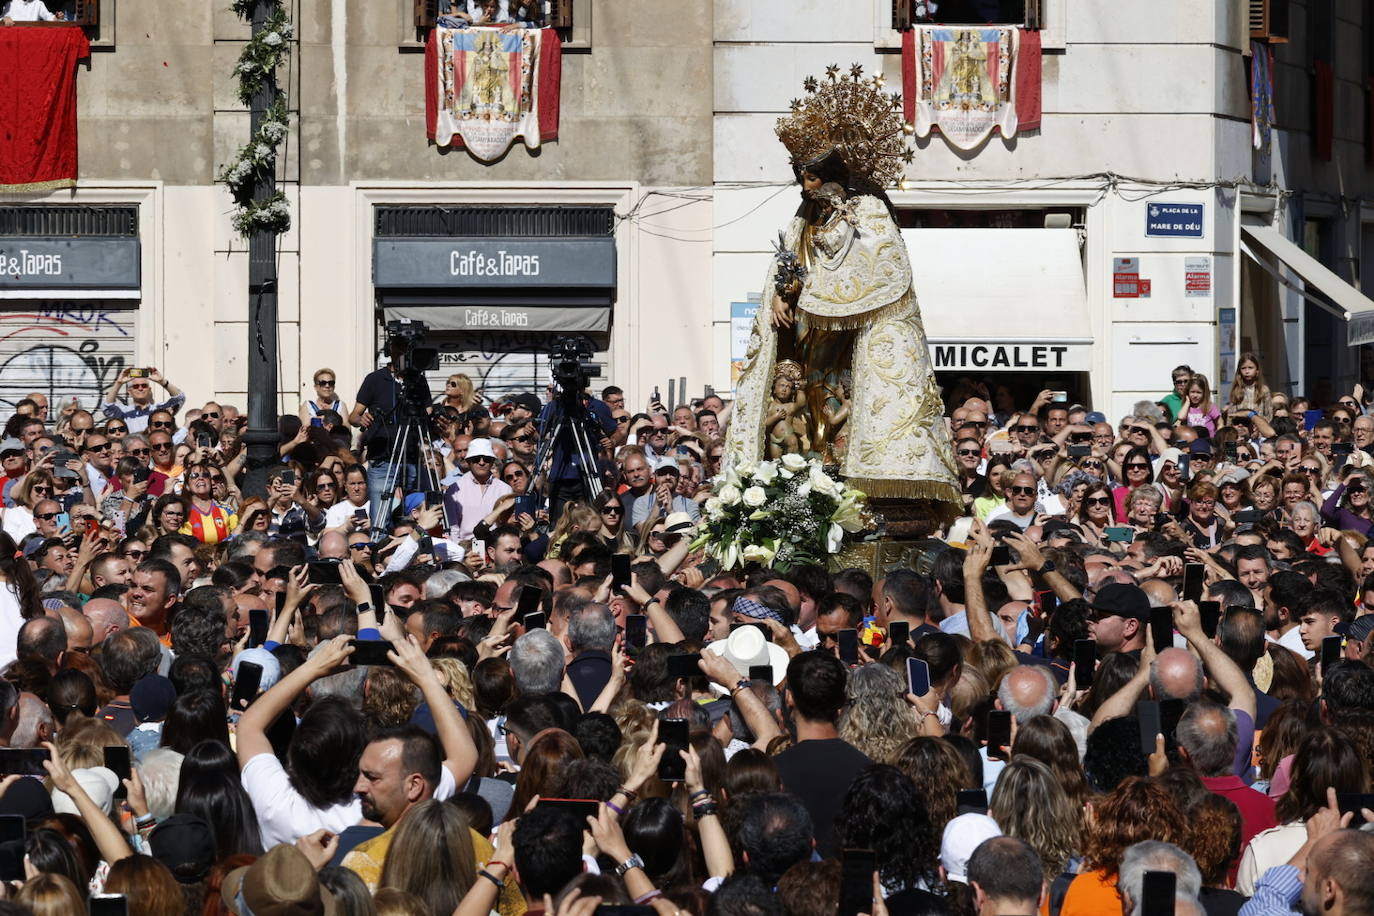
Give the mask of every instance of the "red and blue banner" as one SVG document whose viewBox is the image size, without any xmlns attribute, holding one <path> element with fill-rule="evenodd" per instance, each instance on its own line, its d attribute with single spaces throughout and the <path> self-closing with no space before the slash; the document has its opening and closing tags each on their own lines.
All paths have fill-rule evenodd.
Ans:
<svg viewBox="0 0 1374 916">
<path fill-rule="evenodd" d="M 555 29 L 506 29 L 487 27 L 452 29 L 437 26 L 432 30 L 426 49 L 426 105 L 427 135 L 439 146 L 465 147 L 477 158 L 486 162 L 499 159 L 518 138 L 531 150 L 557 136 L 561 71 L 561 43 Z"/>
</svg>

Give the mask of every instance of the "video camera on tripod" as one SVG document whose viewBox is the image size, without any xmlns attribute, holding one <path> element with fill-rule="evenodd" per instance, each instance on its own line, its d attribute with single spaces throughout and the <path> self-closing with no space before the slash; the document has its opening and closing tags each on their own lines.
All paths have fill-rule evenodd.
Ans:
<svg viewBox="0 0 1374 916">
<path fill-rule="evenodd" d="M 406 319 L 388 321 L 385 326 L 387 351 L 391 356 L 396 373 L 402 384 L 398 405 L 399 412 L 411 419 L 423 418 L 429 405 L 424 384 L 424 373 L 438 368 L 438 348 L 420 345 L 429 332 L 427 326 L 421 321 Z"/>
<path fill-rule="evenodd" d="M 573 402 L 580 408 L 582 404 L 582 396 L 600 367 L 596 364 L 588 361 L 594 355 L 590 341 L 568 336 L 561 336 L 554 339 L 550 349 L 550 362 L 553 380 L 560 400 L 566 409 Z"/>
<path fill-rule="evenodd" d="M 556 337 L 550 348 L 550 365 L 557 398 L 540 419 L 540 445 L 535 461 L 536 474 L 542 471 L 549 460 L 550 475 L 546 494 L 551 514 L 556 516 L 559 500 L 580 496 L 590 503 L 603 489 L 598 470 L 597 445 L 604 434 L 596 418 L 587 409 L 585 401 L 590 380 L 598 374 L 600 367 L 589 361 L 594 352 L 588 340 L 567 336 Z M 576 468 L 577 484 L 570 485 L 570 479 L 558 471 Z"/>
</svg>

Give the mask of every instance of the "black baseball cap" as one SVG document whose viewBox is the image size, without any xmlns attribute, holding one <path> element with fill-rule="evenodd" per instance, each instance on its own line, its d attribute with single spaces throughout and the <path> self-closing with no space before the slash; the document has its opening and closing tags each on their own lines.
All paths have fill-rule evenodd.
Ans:
<svg viewBox="0 0 1374 916">
<path fill-rule="evenodd" d="M 176 813 L 159 823 L 149 835 L 148 840 L 152 855 L 170 870 L 181 884 L 193 884 L 204 879 L 216 861 L 217 856 L 213 831 L 209 824 L 199 816 L 186 813 Z"/>
<path fill-rule="evenodd" d="M 1146 621 L 1150 618 L 1150 603 L 1147 595 L 1140 586 L 1123 583 L 1110 583 L 1099 590 L 1091 603 L 1092 609 L 1103 615 L 1130 618 Z"/>
</svg>

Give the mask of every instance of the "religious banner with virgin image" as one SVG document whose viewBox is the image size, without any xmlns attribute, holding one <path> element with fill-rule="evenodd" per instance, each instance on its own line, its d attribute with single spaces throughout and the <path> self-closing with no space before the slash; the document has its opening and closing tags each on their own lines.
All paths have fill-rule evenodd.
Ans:
<svg viewBox="0 0 1374 916">
<path fill-rule="evenodd" d="M 1006 138 L 1014 137 L 1019 132 L 1040 127 L 1040 32 L 1013 27 L 918 26 L 903 34 L 904 115 L 917 136 L 925 137 L 937 128 L 954 147 L 967 150 L 977 147 L 996 129 Z"/>
<path fill-rule="evenodd" d="M 518 138 L 531 150 L 557 136 L 562 45 L 555 29 L 448 28 L 435 26 L 426 47 L 426 124 L 428 137 L 439 146 L 465 147 L 478 159 L 489 162 L 500 158 Z"/>
</svg>

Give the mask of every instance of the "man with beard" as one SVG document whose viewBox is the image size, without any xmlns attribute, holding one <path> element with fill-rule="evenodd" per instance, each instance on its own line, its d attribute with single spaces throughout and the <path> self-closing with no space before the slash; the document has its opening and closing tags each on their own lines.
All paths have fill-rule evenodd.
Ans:
<svg viewBox="0 0 1374 916">
<path fill-rule="evenodd" d="M 467 783 L 478 756 L 464 722 L 422 652 L 413 641 L 394 647 L 400 663 L 396 667 L 419 687 L 432 712 L 438 739 L 414 724 L 376 730 L 358 761 L 358 777 L 354 791 L 361 805 L 362 817 L 381 824 L 385 831 L 358 844 L 343 857 L 342 864 L 359 875 L 372 891 L 376 891 L 396 825 L 411 807 L 433 798 L 445 799 Z M 486 844 L 486 840 L 473 834 L 475 846 Z"/>
</svg>

